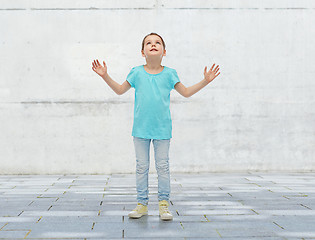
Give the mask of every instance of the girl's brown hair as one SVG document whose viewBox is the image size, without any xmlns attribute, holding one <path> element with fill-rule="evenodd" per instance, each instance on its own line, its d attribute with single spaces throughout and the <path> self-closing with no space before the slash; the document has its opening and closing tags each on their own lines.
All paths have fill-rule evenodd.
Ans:
<svg viewBox="0 0 315 240">
<path fill-rule="evenodd" d="M 165 43 L 162 37 L 156 33 L 151 33 L 147 35 L 146 35 L 143 40 L 142 43 L 142 50 L 144 50 L 144 46 L 145 38 L 151 35 L 155 35 L 161 38 L 164 49 L 165 51 Z"/>
</svg>

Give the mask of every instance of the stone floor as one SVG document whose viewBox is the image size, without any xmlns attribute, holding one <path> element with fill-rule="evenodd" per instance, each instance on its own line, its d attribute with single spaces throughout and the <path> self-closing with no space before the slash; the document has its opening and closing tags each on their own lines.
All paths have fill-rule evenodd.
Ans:
<svg viewBox="0 0 315 240">
<path fill-rule="evenodd" d="M 136 205 L 135 174 L 93 175 L 0 175 L 0 239 L 151 239 L 245 239 L 315 239 L 315 173 L 266 173 L 250 172 L 248 173 L 229 173 L 171 174 L 171 189 L 170 208 L 174 217 L 173 221 L 165 222 L 159 219 L 157 197 L 157 174 L 150 174 L 149 179 L 150 198 L 148 207 L 150 215 L 137 219 L 129 219 L 127 215 Z"/>
</svg>

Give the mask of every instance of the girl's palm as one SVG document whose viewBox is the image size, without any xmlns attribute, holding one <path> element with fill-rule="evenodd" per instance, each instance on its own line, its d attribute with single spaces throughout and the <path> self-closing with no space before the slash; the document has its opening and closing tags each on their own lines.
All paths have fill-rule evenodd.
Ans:
<svg viewBox="0 0 315 240">
<path fill-rule="evenodd" d="M 104 66 L 101 65 L 97 59 L 95 62 L 95 59 L 92 63 L 93 67 L 92 66 L 92 70 L 98 74 L 98 75 L 103 76 L 107 73 L 107 67 L 104 61 L 103 60 L 103 64 Z"/>
<path fill-rule="evenodd" d="M 205 67 L 204 72 L 204 76 L 207 81 L 210 82 L 216 78 L 220 73 L 220 71 L 218 74 L 219 69 L 219 65 L 214 69 L 213 69 L 215 65 L 214 63 L 209 71 L 207 71 L 207 67 Z"/>
</svg>

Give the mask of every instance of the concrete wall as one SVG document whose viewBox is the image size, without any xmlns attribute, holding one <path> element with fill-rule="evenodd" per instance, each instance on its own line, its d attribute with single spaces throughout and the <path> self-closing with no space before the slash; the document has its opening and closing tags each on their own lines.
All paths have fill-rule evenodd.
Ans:
<svg viewBox="0 0 315 240">
<path fill-rule="evenodd" d="M 1 0 L 0 7 L 0 174 L 82 174 L 135 173 L 135 156 L 132 135 L 134 88 L 121 96 L 116 95 L 91 69 L 93 59 L 106 60 L 110 76 L 119 83 L 123 83 L 131 67 L 146 63 L 140 54 L 142 37 L 151 32 L 158 32 L 166 42 L 167 56 L 163 59 L 162 64 L 176 69 L 183 84 L 189 87 L 203 79 L 203 68 L 215 63 L 220 65 L 221 73 L 219 77 L 191 98 L 184 98 L 173 89 L 171 96 L 171 110 L 173 122 L 173 137 L 171 141 L 170 156 L 171 172 L 233 171 L 261 170 L 278 171 L 315 171 L 315 54 L 315 27 L 315 2 L 311 0 L 260 1 L 256 0 L 170 1 L 165 0 L 149 1 L 96 1 L 47 1 Z M 151 145 L 151 172 L 155 172 L 153 149 Z"/>
</svg>

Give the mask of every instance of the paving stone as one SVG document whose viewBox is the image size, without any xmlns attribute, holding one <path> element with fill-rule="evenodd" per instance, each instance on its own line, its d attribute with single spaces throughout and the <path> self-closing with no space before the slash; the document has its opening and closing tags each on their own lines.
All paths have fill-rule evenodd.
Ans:
<svg viewBox="0 0 315 240">
<path fill-rule="evenodd" d="M 45 230 L 45 232 L 42 232 L 38 230 L 34 230 L 29 234 L 27 239 L 31 239 L 35 238 L 40 239 L 58 239 L 63 238 L 70 239 L 85 238 L 83 239 L 90 238 L 94 239 L 97 238 L 106 239 L 121 238 L 122 234 L 118 232 L 114 232 L 110 231 L 104 232 L 106 231 L 98 232 L 92 231 L 92 230 L 84 232 L 82 231 L 80 232 L 76 230 L 73 230 L 73 232 L 69 231 L 59 231 L 56 229 L 50 231 Z"/>
<path fill-rule="evenodd" d="M 124 233 L 126 237 L 143 238 L 159 237 L 163 239 L 163 238 L 178 237 L 185 237 L 186 235 L 183 231 L 183 230 L 180 224 L 175 222 L 165 222 L 159 221 L 161 222 L 134 222 L 134 225 L 129 222 L 130 223 L 125 225 L 124 229 Z"/>
<path fill-rule="evenodd" d="M 257 237 L 265 238 L 266 237 L 275 237 L 277 236 L 275 232 L 276 231 L 267 231 L 263 229 L 260 228 L 256 229 L 248 229 L 244 227 L 244 228 L 227 229 L 223 229 L 221 228 L 217 229 L 218 232 L 222 238 L 238 237 L 239 238 L 249 238 L 253 239 Z"/>
<path fill-rule="evenodd" d="M 219 235 L 218 230 L 211 226 L 210 222 L 204 222 L 200 223 L 196 222 L 191 222 L 193 223 L 182 223 L 181 225 L 182 227 L 181 236 L 190 237 L 203 237 L 205 236 L 219 239 L 220 237 L 220 233 Z"/>
<path fill-rule="evenodd" d="M 267 215 L 282 216 L 280 215 L 287 216 L 314 216 L 314 220 L 315 218 L 315 210 L 310 210 L 306 209 L 296 210 L 287 209 L 285 210 L 259 210 L 258 213 L 260 214 Z"/>
<path fill-rule="evenodd" d="M 206 218 L 211 222 L 222 222 L 237 221 L 244 222 L 249 221 L 249 220 L 254 222 L 267 221 L 271 221 L 272 218 L 270 216 L 258 215 L 205 215 L 205 219 Z"/>
<path fill-rule="evenodd" d="M 2 231 L 19 231 L 24 230 L 29 231 L 29 230 L 34 228 L 34 226 L 36 223 L 36 221 L 32 222 L 12 222 L 5 225 L 2 229 Z"/>
<path fill-rule="evenodd" d="M 14 239 L 27 237 L 27 239 L 113 239 L 117 238 L 136 239 L 160 239 L 172 237 L 174 239 L 232 239 L 244 240 L 249 239 L 314 239 L 315 213 L 315 173 L 278 173 L 251 172 L 247 173 L 229 173 L 171 174 L 171 184 L 170 209 L 174 217 L 173 221 L 165 222 L 159 218 L 157 193 L 158 189 L 157 174 L 149 174 L 149 215 L 138 219 L 128 219 L 128 214 L 136 205 L 136 179 L 134 174 L 90 175 L 0 175 L 0 238 Z"/>
<path fill-rule="evenodd" d="M 243 229 L 247 230 L 251 230 L 251 231 L 259 229 L 261 230 L 273 232 L 274 231 L 279 230 L 279 227 L 276 225 L 271 221 L 264 221 L 262 218 L 260 221 L 244 220 L 240 221 L 235 219 L 234 221 L 229 220 L 224 222 L 220 221 L 216 222 L 217 221 L 211 221 L 207 223 L 211 228 L 224 230 L 228 230 L 239 231 Z"/>
<path fill-rule="evenodd" d="M 1 225 L 2 223 L 19 222 L 35 222 L 39 219 L 36 217 L 28 217 L 16 216 L 14 217 L 0 217 L 0 227 L 1 229 Z"/>
<path fill-rule="evenodd" d="M 214 201 L 210 200 L 206 201 L 179 201 L 173 200 L 172 203 L 177 206 L 200 206 L 204 207 L 211 206 L 242 206 L 242 203 L 241 203 L 237 201 Z"/>
<path fill-rule="evenodd" d="M 209 220 L 204 216 L 177 216 L 177 214 L 173 212 L 173 222 L 206 222 Z M 155 222 L 159 222 L 161 221 L 158 215 L 158 213 L 156 210 L 155 214 L 151 214 L 151 211 L 149 215 L 150 216 L 143 217 L 139 219 L 131 219 L 127 217 L 124 218 L 124 222 L 131 222 L 146 221 Z"/>
<path fill-rule="evenodd" d="M 296 232 L 300 231 L 311 232 L 315 230 L 315 217 L 311 216 L 274 216 L 272 219 L 274 223 L 275 223 L 285 230 L 296 231 Z"/>
<path fill-rule="evenodd" d="M 252 204 L 251 207 L 253 209 L 257 212 L 260 212 L 260 210 L 305 210 L 305 207 L 304 207 L 299 204 L 285 204 L 281 205 L 280 203 L 278 204 L 274 202 L 273 203 L 273 204 L 256 205 Z"/>
<path fill-rule="evenodd" d="M 300 239 L 314 239 L 315 237 L 315 231 L 306 232 L 302 231 L 284 231 L 280 233 L 277 234 L 280 236 L 282 236 L 286 238 L 290 238 L 294 237 Z"/>
<path fill-rule="evenodd" d="M 185 240 L 188 238 L 183 237 L 181 238 L 177 237 L 173 237 L 168 239 L 175 240 Z M 139 239 L 148 239 L 146 237 L 142 238 L 135 238 L 131 237 L 133 238 L 125 237 L 122 239 L 134 239 L 132 240 Z M 161 238 L 150 237 L 149 239 L 152 240 L 161 240 Z"/>
<path fill-rule="evenodd" d="M 121 237 L 121 231 L 115 228 L 113 224 L 111 223 L 102 224 L 102 231 L 96 231 L 92 230 L 93 223 L 89 223 L 78 221 L 74 221 L 68 224 L 53 222 L 40 222 L 33 227 L 32 230 L 28 236 L 30 238 L 58 238 L 63 237 L 61 238 L 81 237 L 79 238 L 86 237 Z"/>
<path fill-rule="evenodd" d="M 37 217 L 46 216 L 95 216 L 99 213 L 96 211 L 75 211 L 70 210 L 66 211 L 25 211 L 22 213 L 23 217 L 30 216 L 39 216 Z"/>
<path fill-rule="evenodd" d="M 251 240 L 254 238 L 252 237 L 228 237 L 226 238 L 221 236 L 219 239 L 222 240 Z M 280 237 L 254 237 L 255 240 L 284 240 L 284 238 Z M 213 237 L 208 238 L 185 238 L 185 240 L 211 240 L 218 239 L 218 237 Z M 298 240 L 296 239 L 286 238 L 286 240 Z"/>
<path fill-rule="evenodd" d="M 179 211 L 179 215 L 251 215 L 256 214 L 250 210 L 245 209 L 237 210 L 234 209 L 230 210 L 223 209 L 218 210 L 208 209 L 203 209 L 199 210 L 183 210 Z"/>
<path fill-rule="evenodd" d="M 123 220 L 123 216 L 103 216 L 100 215 L 96 216 L 45 216 L 41 217 L 40 221 L 43 222 L 55 222 L 69 224 L 76 221 L 85 222 L 91 224 L 94 222 L 118 222 L 122 222 Z M 36 218 L 36 222 L 38 219 L 40 218 Z"/>
<path fill-rule="evenodd" d="M 6 230 L 1 230 L 0 233 L 0 239 L 4 238 L 5 239 L 15 239 L 17 238 L 24 239 L 27 235 L 29 231 L 30 230 L 12 230 L 4 231 Z"/>
<path fill-rule="evenodd" d="M 4 209 L 0 209 L 0 217 L 15 217 L 21 214 L 22 210 L 16 209 L 17 208 L 12 208 L 12 210 Z"/>
</svg>

